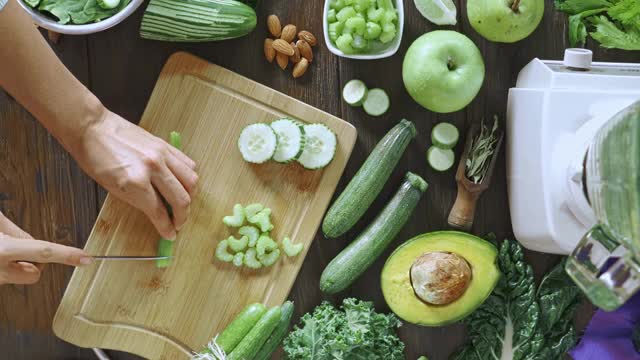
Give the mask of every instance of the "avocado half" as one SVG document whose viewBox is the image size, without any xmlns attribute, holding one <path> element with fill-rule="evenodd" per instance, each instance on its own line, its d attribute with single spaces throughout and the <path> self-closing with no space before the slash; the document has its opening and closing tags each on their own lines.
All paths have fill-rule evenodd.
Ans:
<svg viewBox="0 0 640 360">
<path fill-rule="evenodd" d="M 496 285 L 501 275 L 496 260 L 499 252 L 494 245 L 480 238 L 467 233 L 455 231 L 440 231 L 422 234 L 407 241 L 396 249 L 387 260 L 381 273 L 381 286 L 385 300 L 393 312 L 405 321 L 422 326 L 440 326 L 452 323 L 462 319 L 479 307 L 491 293 Z M 466 289 L 460 297 L 445 305 L 435 305 L 427 303 L 417 296 L 412 285 L 411 269 L 416 260 L 426 253 L 432 252 L 451 253 L 462 257 L 468 264 L 471 269 L 471 278 Z"/>
</svg>

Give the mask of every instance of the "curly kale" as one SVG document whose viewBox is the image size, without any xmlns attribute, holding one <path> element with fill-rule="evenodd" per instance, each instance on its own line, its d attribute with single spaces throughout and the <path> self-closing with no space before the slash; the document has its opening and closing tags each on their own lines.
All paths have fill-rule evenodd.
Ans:
<svg viewBox="0 0 640 360">
<path fill-rule="evenodd" d="M 328 302 L 324 302 L 311 313 L 305 314 L 301 319 L 301 324 L 292 331 L 284 341 L 284 351 L 289 359 L 322 360 L 373 360 L 382 359 L 389 360 L 404 359 L 404 345 L 395 333 L 396 328 L 401 327 L 401 322 L 392 314 L 382 314 L 376 313 L 372 303 L 350 298 L 344 300 L 341 309 L 336 308 Z"/>
</svg>

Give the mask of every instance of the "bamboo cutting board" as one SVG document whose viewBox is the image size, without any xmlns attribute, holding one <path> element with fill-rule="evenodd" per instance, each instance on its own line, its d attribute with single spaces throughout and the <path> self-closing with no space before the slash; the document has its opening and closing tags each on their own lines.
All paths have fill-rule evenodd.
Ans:
<svg viewBox="0 0 640 360">
<path fill-rule="evenodd" d="M 199 350 L 249 303 L 262 302 L 270 306 L 281 304 L 287 297 L 349 157 L 356 138 L 354 127 L 335 117 L 232 72 L 185 53 L 176 53 L 169 59 L 160 76 L 140 124 L 144 128 L 165 139 L 174 129 L 182 134 L 184 152 L 198 163 L 199 189 L 192 203 L 190 219 L 176 238 L 173 263 L 168 269 L 158 269 L 149 261 L 105 261 L 75 270 L 54 320 L 53 329 L 60 338 L 83 347 L 96 347 L 126 351 L 151 359 L 188 359 L 191 352 Z M 272 163 L 254 166 L 243 161 L 235 143 L 240 132 L 249 123 L 270 121 L 281 117 L 290 117 L 304 121 L 326 123 L 338 136 L 338 148 L 333 162 L 324 170 L 309 171 L 296 164 L 284 165 Z M 220 222 L 223 216 L 231 213 L 234 203 L 247 203 L 260 202 L 272 208 L 275 228 L 272 234 L 276 240 L 287 236 L 306 245 L 303 253 L 293 259 L 284 257 L 271 268 L 257 270 L 241 269 L 214 259 L 214 249 L 218 242 L 233 233 Z M 109 195 L 106 199 L 84 250 L 92 254 L 121 255 L 155 254 L 159 236 L 142 213 Z"/>
</svg>

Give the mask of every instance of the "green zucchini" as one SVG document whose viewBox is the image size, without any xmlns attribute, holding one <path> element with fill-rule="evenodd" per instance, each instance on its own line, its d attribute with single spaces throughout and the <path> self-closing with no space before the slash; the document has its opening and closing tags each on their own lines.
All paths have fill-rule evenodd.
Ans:
<svg viewBox="0 0 640 360">
<path fill-rule="evenodd" d="M 140 31 L 140 36 L 144 39 L 177 42 L 195 42 L 216 41 L 240 37 L 249 33 L 255 28 L 257 21 L 256 13 L 253 8 L 241 2 L 233 0 L 151 0 L 143 15 Z"/>
<path fill-rule="evenodd" d="M 270 359 L 272 354 L 282 342 L 284 338 L 288 333 L 294 309 L 293 302 L 287 300 L 281 307 L 281 316 L 278 324 L 268 339 L 252 360 L 266 360 Z"/>
<path fill-rule="evenodd" d="M 248 305 L 241 313 L 239 313 L 236 317 L 216 338 L 216 342 L 227 354 L 233 351 L 243 339 L 252 329 L 266 313 L 267 309 L 265 305 L 258 303 Z"/>
<path fill-rule="evenodd" d="M 340 292 L 350 286 L 382 253 L 396 236 L 408 220 L 428 185 L 420 176 L 408 172 L 403 183 L 393 197 L 382 211 L 364 231 L 329 263 L 322 273 L 320 281 L 320 288 L 324 293 L 333 294 Z"/>
<path fill-rule="evenodd" d="M 325 236 L 329 238 L 334 238 L 343 234 L 353 227 L 373 202 L 380 192 L 400 159 L 409 143 L 416 136 L 416 130 L 412 122 L 403 119 L 386 134 L 379 142 L 361 167 L 328 211 L 323 222 L 322 229 Z"/>
<path fill-rule="evenodd" d="M 252 360 L 265 343 L 279 323 L 281 316 L 281 309 L 279 305 L 268 310 L 253 327 L 232 352 L 227 356 L 227 360 Z"/>
</svg>

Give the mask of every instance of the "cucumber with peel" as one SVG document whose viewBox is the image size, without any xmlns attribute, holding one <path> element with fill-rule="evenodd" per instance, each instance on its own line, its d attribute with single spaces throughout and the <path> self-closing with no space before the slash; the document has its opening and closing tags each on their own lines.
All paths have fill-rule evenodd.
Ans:
<svg viewBox="0 0 640 360">
<path fill-rule="evenodd" d="M 459 137 L 459 132 L 457 128 L 453 125 L 449 123 L 445 122 L 441 122 L 432 129 L 431 136 L 432 141 L 433 145 L 442 149 L 450 149 L 454 148 L 458 141 Z"/>
<path fill-rule="evenodd" d="M 244 160 L 251 163 L 261 164 L 272 158 L 275 153 L 277 145 L 277 137 L 275 132 L 269 125 L 261 123 L 257 123 L 245 127 L 240 134 L 238 141 L 238 146 Z"/>
<path fill-rule="evenodd" d="M 368 89 L 363 81 L 357 79 L 353 79 L 346 83 L 343 89 L 342 94 L 343 98 L 348 105 L 355 106 L 361 106 L 367 96 Z"/>
<path fill-rule="evenodd" d="M 337 139 L 333 131 L 323 124 L 309 124 L 304 126 L 304 129 L 306 137 L 306 144 L 301 156 L 297 160 L 301 165 L 307 169 L 319 169 L 327 166 L 334 158 L 337 146 Z"/>
<path fill-rule="evenodd" d="M 390 101 L 387 94 L 384 90 L 377 88 L 369 90 L 365 99 L 362 106 L 366 113 L 372 116 L 378 116 L 382 115 L 388 111 L 390 105 Z"/>
<path fill-rule="evenodd" d="M 435 146 L 431 146 L 427 152 L 427 161 L 432 168 L 437 171 L 443 172 L 449 170 L 454 164 L 455 160 L 455 156 L 454 152 L 450 149 L 442 149 Z"/>
<path fill-rule="evenodd" d="M 282 163 L 287 163 L 297 159 L 301 155 L 305 145 L 305 137 L 303 125 L 296 121 L 284 118 L 275 121 L 270 124 L 271 127 L 277 135 L 277 143 L 276 150 L 273 156 L 273 160 Z"/>
</svg>

